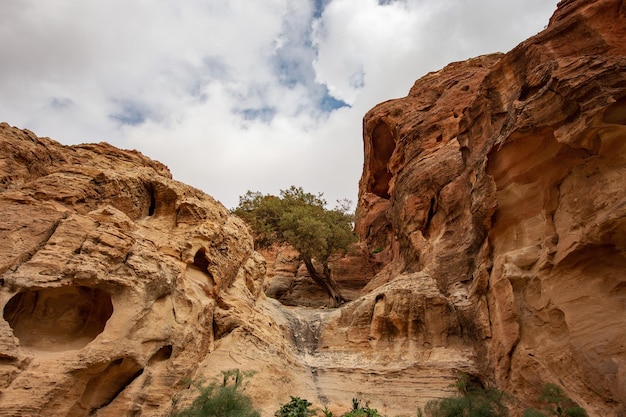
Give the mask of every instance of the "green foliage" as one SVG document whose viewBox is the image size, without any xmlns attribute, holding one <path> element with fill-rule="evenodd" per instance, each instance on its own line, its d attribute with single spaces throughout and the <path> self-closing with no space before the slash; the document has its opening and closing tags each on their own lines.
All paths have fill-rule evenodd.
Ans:
<svg viewBox="0 0 626 417">
<path fill-rule="evenodd" d="M 324 263 L 333 253 L 346 250 L 356 239 L 352 230 L 353 216 L 349 211 L 350 204 L 347 200 L 341 201 L 335 209 L 329 210 L 325 208 L 326 203 L 321 194 L 316 195 L 306 192 L 300 187 L 291 186 L 288 190 L 280 190 L 280 196 L 264 195 L 259 192 L 248 191 L 245 195 L 239 197 L 239 204 L 232 212 L 246 221 L 250 226 L 255 236 L 255 243 L 260 247 L 266 247 L 275 243 L 288 243 L 302 254 Z"/>
<path fill-rule="evenodd" d="M 309 408 L 313 404 L 307 400 L 296 397 L 290 396 L 291 400 L 286 403 L 281 405 L 280 409 L 276 411 L 274 415 L 277 417 L 307 417 L 315 415 L 314 411 Z"/>
<path fill-rule="evenodd" d="M 223 383 L 219 386 L 215 383 L 204 385 L 199 382 L 191 383 L 199 390 L 200 394 L 189 408 L 171 414 L 170 417 L 260 417 L 260 413 L 254 409 L 250 398 L 243 393 L 243 388 L 242 383 L 245 377 L 251 376 L 254 373 L 242 373 L 237 369 L 223 372 Z"/>
<path fill-rule="evenodd" d="M 492 388 L 484 388 L 478 383 L 465 374 L 461 374 L 458 381 L 453 385 L 457 388 L 458 394 L 456 397 L 451 397 L 438 400 L 432 400 L 427 403 L 424 412 L 428 417 L 503 417 L 508 415 L 508 411 L 504 403 L 506 395 L 502 392 Z M 419 416 L 422 410 L 418 410 Z"/>
<path fill-rule="evenodd" d="M 554 384 L 549 383 L 543 386 L 542 394 L 540 398 L 544 405 L 545 413 L 531 408 L 525 410 L 522 417 L 546 417 L 547 415 L 551 415 L 559 417 L 587 417 L 587 412 L 566 396 L 562 388 Z"/>
<path fill-rule="evenodd" d="M 370 408 L 368 402 L 363 408 L 360 401 L 356 398 L 352 398 L 352 409 L 350 412 L 343 414 L 343 417 L 384 417 L 375 409 Z"/>
</svg>

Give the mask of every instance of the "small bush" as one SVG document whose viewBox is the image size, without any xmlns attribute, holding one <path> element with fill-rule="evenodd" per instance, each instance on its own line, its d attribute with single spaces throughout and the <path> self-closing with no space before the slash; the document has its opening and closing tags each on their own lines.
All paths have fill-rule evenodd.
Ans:
<svg viewBox="0 0 626 417">
<path fill-rule="evenodd" d="M 344 414 L 342 417 L 385 417 L 379 414 L 377 410 L 369 407 L 369 403 L 366 402 L 366 406 L 362 407 L 359 399 L 353 398 L 352 401 L 353 405 L 353 409 L 349 412 Z"/>
<path fill-rule="evenodd" d="M 281 405 L 280 409 L 276 411 L 274 415 L 277 417 L 307 417 L 315 415 L 315 411 L 311 410 L 310 407 L 313 404 L 307 400 L 296 397 L 290 396 L 291 400 L 287 403 Z"/>
<path fill-rule="evenodd" d="M 242 383 L 244 378 L 253 374 L 251 373 L 242 373 L 237 369 L 223 372 L 223 383 L 219 386 L 215 383 L 204 385 L 199 382 L 192 382 L 192 385 L 196 387 L 200 393 L 189 408 L 170 414 L 171 417 L 260 417 L 260 413 L 254 409 L 250 398 L 243 393 L 243 388 Z"/>
<path fill-rule="evenodd" d="M 328 409 L 328 406 L 325 406 L 325 407 L 322 411 L 324 415 L 324 417 L 334 417 L 333 414 L 333 412 Z"/>
<path fill-rule="evenodd" d="M 535 409 L 529 408 L 524 411 L 523 417 L 546 417 L 549 415 L 560 417 L 586 417 L 588 416 L 585 410 L 579 406 L 565 395 L 562 388 L 554 384 L 548 383 L 543 388 L 542 394 L 539 398 L 544 405 L 544 409 L 545 413 Z"/>
<path fill-rule="evenodd" d="M 492 388 L 486 388 L 474 381 L 466 374 L 461 374 L 460 378 L 454 385 L 458 391 L 458 395 L 455 397 L 446 398 L 439 400 L 432 400 L 427 403 L 424 412 L 428 417 L 504 417 L 508 415 L 508 411 L 504 403 L 506 398 L 504 393 Z M 422 415 L 422 411 L 418 410 L 418 415 Z"/>
</svg>

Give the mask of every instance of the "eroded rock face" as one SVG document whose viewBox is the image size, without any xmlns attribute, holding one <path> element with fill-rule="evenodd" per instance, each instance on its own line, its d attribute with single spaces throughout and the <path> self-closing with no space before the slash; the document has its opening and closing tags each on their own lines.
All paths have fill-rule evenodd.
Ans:
<svg viewBox="0 0 626 417">
<path fill-rule="evenodd" d="M 0 324 L 0 415 L 99 416 L 161 416 L 192 401 L 198 392 L 179 382 L 185 378 L 215 381 L 224 369 L 256 370 L 246 391 L 268 417 L 294 394 L 341 414 L 350 408 L 352 398 L 368 400 L 385 415 L 411 414 L 430 399 L 451 395 L 458 370 L 470 373 L 527 401 L 535 397 L 544 382 L 558 383 L 592 415 L 620 416 L 625 414 L 626 336 L 626 197 L 624 188 L 626 127 L 626 8 L 618 0 L 563 1 L 547 29 L 508 53 L 483 56 L 450 65 L 417 81 L 406 98 L 380 104 L 364 118 L 365 162 L 360 187 L 356 228 L 363 244 L 355 259 L 334 261 L 336 277 L 353 301 L 336 310 L 286 307 L 264 295 L 264 290 L 287 304 L 323 305 L 325 295 L 308 281 L 294 252 L 270 253 L 268 271 L 243 223 L 202 192 L 172 180 L 166 167 L 139 154 L 102 144 L 67 147 L 4 124 L 0 125 Z"/>
<path fill-rule="evenodd" d="M 277 256 L 270 256 L 269 274 L 244 224 L 204 193 L 172 180 L 166 168 L 138 153 L 120 150 L 105 144 L 64 147 L 54 141 L 2 124 L 0 128 L 0 217 L 0 306 L 0 415 L 99 416 L 165 416 L 176 403 L 179 408 L 189 404 L 199 393 L 184 380 L 218 381 L 225 370 L 257 371 L 246 389 L 257 407 L 268 417 L 294 394 L 312 401 L 318 407 L 330 406 L 338 415 L 350 409 L 353 397 L 369 400 L 384 413 L 399 414 L 449 392 L 458 368 L 474 372 L 472 351 L 462 344 L 461 330 L 453 304 L 439 293 L 431 277 L 408 275 L 359 296 L 368 280 L 385 262 L 384 255 L 356 250 L 347 257 L 333 259 L 333 270 L 347 296 L 356 300 L 339 309 L 288 307 L 264 295 L 264 278 L 269 275 L 267 289 L 276 287 L 276 277 L 294 277 L 281 301 L 301 305 L 324 306 L 328 300 L 324 292 L 308 280 L 297 255 L 286 248 Z M 389 395 L 388 380 L 400 381 L 393 395 Z"/>
<path fill-rule="evenodd" d="M 480 375 L 522 398 L 535 398 L 543 383 L 552 382 L 564 386 L 566 393 L 593 414 L 617 416 L 626 413 L 626 302 L 624 267 L 626 263 L 626 117 L 626 8 L 621 1 L 605 0 L 591 2 L 577 0 L 561 2 L 547 29 L 505 54 L 488 55 L 452 64 L 417 81 L 406 98 L 382 103 L 370 111 L 364 118 L 365 162 L 360 185 L 357 231 L 370 248 L 382 246 L 390 262 L 365 289 L 379 288 L 403 273 L 418 271 L 432 277 L 441 296 L 449 300 L 458 314 L 463 339 L 474 347 Z"/>
<path fill-rule="evenodd" d="M 253 251 L 253 243 L 242 221 L 229 215 L 226 209 L 202 192 L 172 180 L 166 167 L 133 151 L 122 151 L 106 144 L 65 147 L 51 140 L 2 124 L 0 130 L 0 305 L 4 308 L 0 322 L 0 414 L 4 416 L 40 415 L 61 416 L 165 415 L 171 409 L 173 396 L 185 391 L 180 379 L 202 376 L 198 364 L 219 350 L 220 339 L 244 323 L 245 313 L 222 315 L 220 310 L 245 308 L 261 296 L 265 269 L 263 259 Z M 225 295 L 235 293 L 230 302 L 223 302 Z M 280 330 L 274 338 L 280 342 Z"/>
<path fill-rule="evenodd" d="M 266 295 L 278 300 L 286 306 L 326 307 L 330 305 L 331 301 L 326 291 L 311 278 L 298 252 L 289 245 L 276 245 L 259 251 L 267 261 L 267 272 L 264 289 Z M 347 254 L 338 254 L 329 259 L 329 263 L 332 273 L 343 296 L 348 300 L 353 300 L 359 297 L 363 288 L 369 283 L 382 264 L 361 245 L 355 243 Z M 319 265 L 320 271 L 323 266 Z"/>
<path fill-rule="evenodd" d="M 13 330 L 13 333 L 23 347 L 47 351 L 73 350 L 81 348 L 90 342 L 103 332 L 106 324 L 113 312 L 111 297 L 106 292 L 99 289 L 82 286 L 68 286 L 37 289 L 27 289 L 14 295 L 5 305 L 3 316 Z"/>
</svg>

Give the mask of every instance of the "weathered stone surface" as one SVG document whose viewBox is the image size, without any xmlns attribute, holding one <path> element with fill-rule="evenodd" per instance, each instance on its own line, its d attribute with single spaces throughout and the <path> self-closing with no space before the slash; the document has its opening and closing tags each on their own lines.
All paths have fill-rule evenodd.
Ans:
<svg viewBox="0 0 626 417">
<path fill-rule="evenodd" d="M 624 269 L 626 265 L 626 148 L 626 9 L 622 1 L 602 0 L 591 2 L 574 0 L 561 2 L 547 29 L 506 54 L 489 55 L 450 65 L 417 81 L 406 98 L 382 103 L 370 111 L 364 118 L 365 162 L 360 186 L 357 231 L 370 248 L 382 245 L 391 263 L 370 282 L 368 290 L 395 280 L 399 272 L 419 271 L 433 278 L 442 297 L 446 297 L 458 313 L 464 340 L 474 346 L 480 375 L 525 400 L 536 397 L 543 382 L 562 384 L 568 394 L 595 415 L 617 416 L 626 413 L 626 301 Z"/>
<path fill-rule="evenodd" d="M 328 306 L 330 302 L 327 292 L 311 278 L 298 252 L 289 245 L 281 245 L 259 250 L 267 262 L 267 275 L 264 286 L 266 295 L 278 300 L 284 305 L 293 306 L 322 307 Z M 348 253 L 331 257 L 329 261 L 330 268 L 343 296 L 348 300 L 355 300 L 361 293 L 362 289 L 366 286 L 381 267 L 382 262 L 370 253 L 362 245 L 354 244 Z"/>
<path fill-rule="evenodd" d="M 217 338 L 225 332 L 225 320 L 218 315 L 221 296 L 230 291 L 239 293 L 239 304 L 253 303 L 261 294 L 265 262 L 255 251 L 244 224 L 211 198 L 197 190 L 172 180 L 166 167 L 133 151 L 122 151 L 105 144 L 64 147 L 55 142 L 2 124 L 0 128 L 0 219 L 0 300 L 4 320 L 0 320 L 0 416 L 42 415 L 59 416 L 164 415 L 172 405 L 171 399 L 181 388 L 180 379 L 198 377 L 198 364 L 216 349 Z"/>
<path fill-rule="evenodd" d="M 385 412 L 401 413 L 447 392 L 457 369 L 470 369 L 472 352 L 460 343 L 460 329 L 452 304 L 435 290 L 433 279 L 398 279 L 360 298 L 359 293 L 383 261 L 359 248 L 346 257 L 333 259 L 333 268 L 347 295 L 357 300 L 341 309 L 313 309 L 285 306 L 263 295 L 264 279 L 270 277 L 270 287 L 282 273 L 302 281 L 300 290 L 290 282 L 290 296 L 297 305 L 324 305 L 328 298 L 307 277 L 296 253 L 284 247 L 278 256 L 269 256 L 271 268 L 266 272 L 266 262 L 256 251 L 244 224 L 204 193 L 172 180 L 166 168 L 138 153 L 116 149 L 106 144 L 67 147 L 2 123 L 0 130 L 3 187 L 0 193 L 0 303 L 3 307 L 0 323 L 0 415 L 97 416 L 164 416 L 175 402 L 180 408 L 190 403 L 198 393 L 185 379 L 217 381 L 222 370 L 256 371 L 246 390 L 267 417 L 293 394 L 312 400 L 316 406 L 330 405 L 338 414 L 350 410 L 352 398 L 368 400 Z M 392 380 L 399 390 L 390 395 L 386 385 Z"/>
<path fill-rule="evenodd" d="M 0 395 L 0 416 L 161 416 L 192 401 L 197 392 L 181 379 L 217 380 L 224 369 L 257 370 L 246 391 L 267 417 L 294 394 L 312 401 L 317 406 L 329 405 L 338 416 L 350 408 L 352 398 L 360 398 L 387 415 L 414 415 L 417 406 L 448 394 L 459 370 L 509 391 L 520 401 L 535 398 L 543 382 L 556 382 L 593 415 L 618 416 L 626 414 L 626 276 L 626 196 L 624 186 L 626 175 L 626 8 L 619 0 L 562 1 L 548 28 L 508 53 L 483 56 L 450 65 L 417 81 L 406 98 L 380 104 L 364 118 L 365 162 L 360 187 L 356 229 L 363 241 L 355 254 L 332 262 L 336 278 L 352 301 L 337 309 L 286 306 L 264 295 L 268 293 L 288 305 L 324 306 L 326 295 L 309 280 L 294 251 L 266 252 L 268 263 L 256 251 L 243 223 L 206 194 L 173 180 L 166 167 L 134 151 L 125 151 L 103 144 L 67 147 L 4 124 L 0 125 Z"/>
</svg>

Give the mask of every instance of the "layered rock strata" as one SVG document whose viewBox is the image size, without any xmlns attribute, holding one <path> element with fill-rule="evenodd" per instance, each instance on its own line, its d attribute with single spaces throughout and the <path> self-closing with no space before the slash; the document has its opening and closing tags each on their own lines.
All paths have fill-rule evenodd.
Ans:
<svg viewBox="0 0 626 417">
<path fill-rule="evenodd" d="M 536 398 L 544 382 L 559 384 L 593 415 L 623 415 L 626 411 L 626 276 L 626 64 L 626 5 L 616 0 L 585 1 L 562 1 L 546 29 L 506 54 L 488 55 L 452 64 L 417 81 L 406 98 L 381 103 L 364 117 L 365 163 L 360 184 L 357 231 L 370 248 L 382 247 L 390 262 L 366 287 L 366 291 L 394 281 L 399 274 L 420 273 L 434 280 L 439 293 L 454 305 L 464 340 L 473 345 L 481 375 L 489 382 L 522 398 Z"/>
<path fill-rule="evenodd" d="M 215 350 L 215 346 L 237 322 L 236 317 L 224 318 L 220 311 L 229 305 L 220 305 L 223 294 L 237 290 L 240 307 L 252 303 L 261 293 L 265 262 L 253 249 L 253 243 L 244 224 L 204 193 L 173 180 L 166 167 L 134 151 L 122 151 L 106 144 L 64 147 L 53 141 L 1 124 L 0 131 L 0 304 L 4 307 L 0 327 L 0 416 L 48 415 L 53 416 L 164 415 L 171 406 L 173 396 L 183 388 L 178 381 L 197 376 L 197 365 Z"/>
<path fill-rule="evenodd" d="M 459 370 L 514 394 L 514 414 L 548 381 L 559 384 L 592 415 L 620 416 L 626 414 L 626 291 L 626 195 L 624 190 L 626 121 L 626 7 L 618 0 L 562 0 L 547 29 L 508 53 L 483 56 L 450 65 L 417 81 L 406 98 L 379 104 L 364 117 L 365 164 L 360 186 L 356 227 L 362 248 L 352 260 L 335 260 L 335 270 L 353 300 L 338 309 L 286 307 L 264 295 L 264 289 L 287 304 L 317 306 L 324 303 L 322 292 L 313 291 L 292 252 L 268 256 L 270 267 L 256 251 L 244 224 L 206 194 L 173 180 L 166 167 L 134 151 L 122 151 L 104 143 L 67 147 L 4 124 L 0 125 L 0 416 L 162 416 L 191 402 L 197 393 L 187 380 L 217 381 L 222 370 L 256 371 L 246 390 L 267 417 L 293 394 L 330 407 L 338 415 L 350 408 L 352 398 L 359 398 L 388 415 L 412 415 L 430 399 L 448 396 Z"/>
<path fill-rule="evenodd" d="M 344 288 L 357 299 L 341 309 L 287 307 L 264 295 L 265 261 L 253 248 L 253 242 L 243 222 L 204 193 L 173 180 L 166 167 L 134 151 L 122 151 L 104 143 L 68 147 L 2 123 L 0 127 L 0 217 L 0 306 L 0 416 L 163 416 L 190 403 L 198 393 L 189 381 L 216 382 L 226 370 L 256 371 L 245 390 L 267 417 L 294 394 L 311 400 L 320 408 L 328 404 L 338 415 L 350 409 L 352 398 L 360 398 L 385 412 L 401 413 L 447 393 L 458 369 L 474 372 L 471 349 L 463 345 L 460 326 L 451 303 L 439 294 L 433 279 L 419 274 L 403 276 L 361 298 L 357 293 L 364 285 L 363 254 L 335 260 L 335 270 L 344 277 Z"/>
</svg>

